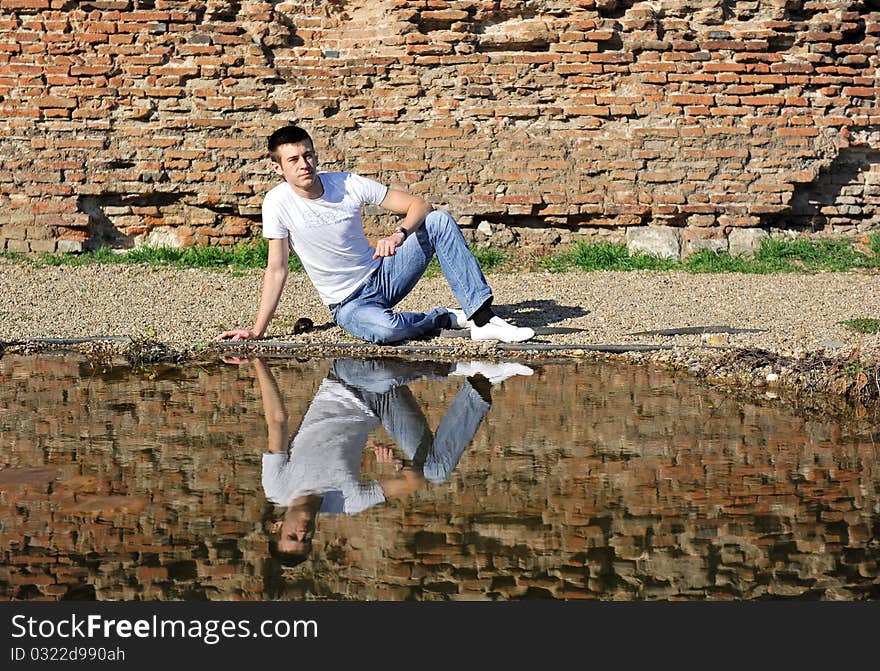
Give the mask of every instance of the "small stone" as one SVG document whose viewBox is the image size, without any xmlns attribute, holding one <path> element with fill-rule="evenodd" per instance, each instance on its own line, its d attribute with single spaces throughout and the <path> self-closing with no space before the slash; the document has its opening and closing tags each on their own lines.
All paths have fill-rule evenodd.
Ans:
<svg viewBox="0 0 880 671">
<path fill-rule="evenodd" d="M 170 227 L 158 227 L 153 229 L 146 235 L 136 240 L 136 243 L 152 247 L 159 247 L 182 248 L 183 244 L 177 230 Z"/>
<path fill-rule="evenodd" d="M 707 249 L 717 254 L 728 252 L 729 247 L 727 238 L 720 239 L 689 239 L 684 242 L 682 254 L 684 258 L 701 251 Z"/>
<path fill-rule="evenodd" d="M 83 251 L 83 242 L 79 240 L 62 239 L 58 241 L 57 247 L 57 251 L 61 253 L 79 253 Z"/>
<path fill-rule="evenodd" d="M 706 345 L 713 346 L 723 346 L 729 344 L 729 336 L 725 333 L 703 333 L 701 336 L 701 342 Z"/>
<path fill-rule="evenodd" d="M 626 241 L 627 249 L 631 252 L 640 252 L 656 256 L 660 258 L 679 259 L 681 250 L 680 230 L 669 226 L 629 227 L 626 232 Z"/>
<path fill-rule="evenodd" d="M 765 379 L 769 383 L 774 383 L 778 381 L 779 379 L 779 375 L 775 373 L 771 372 L 767 374 Z"/>
<path fill-rule="evenodd" d="M 834 340 L 824 340 L 819 342 L 819 346 L 824 348 L 831 349 L 838 349 L 846 345 L 842 341 Z"/>
<path fill-rule="evenodd" d="M 748 257 L 753 256 L 760 248 L 763 240 L 770 236 L 765 230 L 757 228 L 735 228 L 728 234 L 729 252 L 731 256 L 744 256 Z"/>
</svg>

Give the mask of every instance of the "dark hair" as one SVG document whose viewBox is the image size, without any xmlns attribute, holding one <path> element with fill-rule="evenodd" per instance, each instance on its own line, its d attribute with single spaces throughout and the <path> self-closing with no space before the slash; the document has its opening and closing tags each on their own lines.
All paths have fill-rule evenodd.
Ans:
<svg viewBox="0 0 880 671">
<path fill-rule="evenodd" d="M 268 140 L 268 149 L 270 157 L 277 162 L 277 148 L 282 145 L 287 144 L 295 144 L 307 141 L 313 145 L 315 145 L 307 131 L 295 125 L 289 125 L 281 128 L 272 133 Z"/>
<path fill-rule="evenodd" d="M 304 553 L 294 552 L 286 552 L 279 549 L 277 535 L 270 530 L 274 522 L 282 518 L 288 507 L 275 505 L 266 500 L 262 516 L 262 527 L 268 538 L 268 544 L 269 556 L 266 560 L 277 569 L 284 567 L 294 567 L 306 561 L 311 553 L 311 540 L 307 544 L 307 549 Z"/>
<path fill-rule="evenodd" d="M 294 567 L 304 562 L 308 559 L 311 552 L 311 544 L 307 551 L 303 553 L 284 552 L 279 550 L 277 540 L 269 540 L 269 554 L 272 560 L 280 566 L 290 568 Z"/>
</svg>

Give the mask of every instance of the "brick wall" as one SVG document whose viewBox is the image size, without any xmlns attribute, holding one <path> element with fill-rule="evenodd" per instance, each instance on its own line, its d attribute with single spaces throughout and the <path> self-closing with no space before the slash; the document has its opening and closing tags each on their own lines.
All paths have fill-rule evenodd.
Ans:
<svg viewBox="0 0 880 671">
<path fill-rule="evenodd" d="M 732 229 L 799 230 L 853 234 L 880 228 L 880 109 L 877 104 L 880 9 L 875 1 L 727 0 L 523 0 L 413 0 L 270 2 L 251 0 L 0 0 L 0 251 L 76 250 L 105 243 L 228 244 L 258 231 L 261 196 L 276 181 L 264 157 L 265 138 L 277 125 L 295 120 L 313 131 L 325 169 L 350 169 L 408 189 L 454 211 L 471 240 L 496 244 L 545 245 L 600 236 L 622 239 L 627 227 L 670 226 L 685 252 L 704 246 L 724 249 Z M 372 231 L 384 230 L 390 223 L 380 217 L 369 219 Z"/>
<path fill-rule="evenodd" d="M 878 598 L 880 455 L 869 431 L 734 401 L 727 395 L 649 368 L 592 364 L 546 365 L 526 382 L 513 380 L 493 390 L 494 405 L 447 484 L 427 484 L 405 501 L 392 501 L 354 516 L 319 515 L 312 559 L 285 574 L 271 568 L 262 520 L 267 508 L 260 480 L 266 428 L 256 385 L 248 366 L 158 371 L 142 380 L 128 370 L 93 368 L 73 358 L 5 356 L 0 361 L 0 469 L 30 469 L 30 485 L 0 481 L 0 598 L 57 599 L 92 593 L 99 599 L 261 599 L 269 597 L 472 599 L 536 597 L 607 598 L 745 598 L 804 595 L 833 599 Z M 328 367 L 324 361 L 270 363 L 295 428 Z M 415 382 L 411 387 L 435 431 L 462 379 Z M 392 475 L 365 453 L 363 473 Z"/>
</svg>

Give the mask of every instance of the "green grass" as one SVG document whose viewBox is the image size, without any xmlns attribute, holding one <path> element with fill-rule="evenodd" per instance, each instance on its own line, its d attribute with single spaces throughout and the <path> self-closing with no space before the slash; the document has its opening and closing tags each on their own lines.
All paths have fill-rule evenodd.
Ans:
<svg viewBox="0 0 880 671">
<path fill-rule="evenodd" d="M 98 263 L 140 263 L 155 266 L 168 266 L 198 268 L 265 268 L 268 256 L 268 243 L 264 238 L 252 243 L 241 243 L 233 247 L 197 246 L 182 248 L 158 247 L 140 247 L 122 252 L 116 252 L 104 247 L 77 255 L 69 254 L 44 254 L 37 258 L 36 264 L 46 266 L 74 266 Z M 301 271 L 302 267 L 296 255 L 291 253 L 289 266 L 292 271 L 297 272 Z"/>
<path fill-rule="evenodd" d="M 477 260 L 481 268 L 484 272 L 501 270 L 512 261 L 512 254 L 495 248 L 477 247 L 471 246 L 470 249 L 472 253 Z M 437 277 L 442 275 L 442 270 L 436 257 L 433 257 L 424 273 L 424 277 Z"/>
<path fill-rule="evenodd" d="M 156 266 L 167 266 L 201 268 L 230 268 L 234 269 L 265 268 L 268 256 L 268 243 L 264 238 L 248 244 L 240 243 L 234 247 L 200 246 L 181 248 L 144 246 L 121 252 L 104 247 L 79 254 L 42 254 L 33 261 L 37 266 L 78 266 L 90 264 L 127 263 L 138 263 Z M 510 255 L 504 251 L 492 248 L 471 248 L 473 253 L 484 270 L 498 269 L 510 260 Z M 429 277 L 443 274 L 435 257 L 426 272 Z M 302 272 L 302 266 L 295 254 L 291 253 L 289 268 L 294 272 Z M 4 258 L 23 259 L 22 255 L 4 253 Z"/>
<path fill-rule="evenodd" d="M 567 249 L 535 258 L 489 247 L 471 247 L 472 251 L 484 271 L 516 271 L 537 266 L 551 272 L 563 272 L 573 269 L 591 271 L 680 270 L 692 273 L 743 273 L 758 274 L 800 272 L 845 271 L 880 267 L 880 233 L 869 235 L 868 244 L 859 251 L 849 240 L 787 240 L 765 239 L 753 258 L 744 258 L 703 250 L 682 261 L 663 259 L 644 253 L 630 253 L 623 243 L 578 243 Z M 17 254 L 3 253 L 2 258 L 22 260 L 39 265 L 68 266 L 96 263 L 140 263 L 159 266 L 238 269 L 265 268 L 269 245 L 263 238 L 249 244 L 241 243 L 234 247 L 199 246 L 180 249 L 160 247 L 141 247 L 120 253 L 104 248 L 80 254 L 45 254 L 35 259 Z M 435 277 L 443 274 L 435 258 L 426 271 L 426 276 Z M 291 253 L 290 269 L 298 273 L 302 268 L 297 257 Z"/>
<path fill-rule="evenodd" d="M 471 247 L 471 251 L 484 271 L 499 269 L 511 260 L 511 255 L 505 251 L 489 247 Z"/>
<path fill-rule="evenodd" d="M 693 273 L 748 273 L 757 274 L 771 272 L 765 265 L 752 259 L 731 256 L 727 253 L 717 253 L 710 250 L 702 250 L 687 258 L 681 264 L 686 271 Z"/>
<path fill-rule="evenodd" d="M 780 270 L 781 272 L 802 270 L 815 271 L 842 271 L 880 265 L 877 260 L 872 259 L 854 250 L 850 242 L 846 240 L 823 240 L 819 241 L 801 240 L 780 240 L 768 239 L 763 241 L 761 248 L 755 256 L 755 261 Z"/>
<path fill-rule="evenodd" d="M 798 272 L 843 271 L 866 268 L 880 268 L 880 233 L 870 236 L 870 248 L 877 256 L 870 256 L 855 250 L 849 240 L 787 240 L 765 239 L 757 253 L 751 258 L 734 257 L 729 254 L 703 250 L 681 261 L 668 260 L 641 253 L 630 253 L 623 243 L 577 243 L 571 249 L 546 256 L 539 261 L 543 268 L 552 272 L 562 272 L 574 268 L 590 271 L 605 270 L 681 270 L 693 273 L 722 273 L 731 272 L 757 274 Z"/>
<path fill-rule="evenodd" d="M 637 253 L 633 254 L 628 251 L 625 245 L 605 242 L 591 244 L 577 243 L 572 249 L 547 256 L 539 260 L 541 267 L 552 272 L 563 272 L 571 268 L 577 268 L 590 271 L 601 270 L 668 270 L 676 267 L 676 262 L 646 254 Z"/>
<path fill-rule="evenodd" d="M 865 334 L 875 334 L 880 332 L 880 319 L 866 318 L 857 318 L 839 322 L 837 323 L 847 326 L 857 332 Z"/>
</svg>

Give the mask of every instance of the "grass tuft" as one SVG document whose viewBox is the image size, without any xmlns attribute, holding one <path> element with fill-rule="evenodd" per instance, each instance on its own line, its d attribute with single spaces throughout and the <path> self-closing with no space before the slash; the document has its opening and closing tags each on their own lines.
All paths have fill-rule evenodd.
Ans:
<svg viewBox="0 0 880 671">
<path fill-rule="evenodd" d="M 785 272 L 801 270 L 812 271 L 843 271 L 877 265 L 866 256 L 854 250 L 852 244 L 846 240 L 787 240 L 765 239 L 754 259 L 758 263 Z"/>
<path fill-rule="evenodd" d="M 838 323 L 846 326 L 859 333 L 866 334 L 875 334 L 880 332 L 880 319 L 866 318 L 856 318 L 839 322 Z"/>
<path fill-rule="evenodd" d="M 499 269 L 510 261 L 510 254 L 502 250 L 490 247 L 471 247 L 471 251 L 477 260 L 480 266 L 484 271 L 495 270 Z"/>
<path fill-rule="evenodd" d="M 758 274 L 769 271 L 762 265 L 746 258 L 732 256 L 728 253 L 718 253 L 708 249 L 704 249 L 693 254 L 682 262 L 683 269 L 691 273 L 749 273 Z"/>
<path fill-rule="evenodd" d="M 625 244 L 619 243 L 601 242 L 597 243 L 577 243 L 569 250 L 549 255 L 540 261 L 541 266 L 551 272 L 563 272 L 573 268 L 589 271 L 611 270 L 665 270 L 674 269 L 678 264 L 674 261 L 660 258 L 652 255 L 641 253 L 630 253 L 627 249 Z"/>
<path fill-rule="evenodd" d="M 871 251 L 875 256 L 880 256 L 880 232 L 876 232 L 868 235 L 868 244 Z"/>
<path fill-rule="evenodd" d="M 753 258 L 732 257 L 728 252 L 717 253 L 710 250 L 702 250 L 681 261 L 663 259 L 647 254 L 629 252 L 625 245 L 605 242 L 593 243 L 577 243 L 571 249 L 544 257 L 540 261 L 541 267 L 552 272 L 562 272 L 574 268 L 590 271 L 605 270 L 682 270 L 693 273 L 738 273 L 761 274 L 787 272 L 847 271 L 856 269 L 880 267 L 880 255 L 870 256 L 857 251 L 848 240 L 787 240 L 765 239 Z M 880 233 L 871 238 L 871 248 L 880 250 Z"/>
<path fill-rule="evenodd" d="M 493 270 L 497 271 L 505 267 L 511 260 L 511 255 L 505 251 L 494 248 L 480 247 L 471 246 L 470 250 L 478 262 L 482 270 L 485 272 Z M 435 255 L 431 260 L 425 271 L 424 276 L 428 278 L 433 278 L 442 276 L 442 269 Z"/>
</svg>

